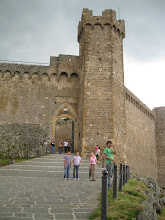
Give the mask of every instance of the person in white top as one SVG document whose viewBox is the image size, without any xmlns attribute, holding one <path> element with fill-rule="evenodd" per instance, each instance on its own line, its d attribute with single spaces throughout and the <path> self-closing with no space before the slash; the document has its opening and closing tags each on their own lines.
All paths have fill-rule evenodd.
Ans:
<svg viewBox="0 0 165 220">
<path fill-rule="evenodd" d="M 64 142 L 65 154 L 67 152 L 68 146 L 68 141 L 67 140 L 65 141 Z"/>
<path fill-rule="evenodd" d="M 97 163 L 99 163 L 99 158 L 100 152 L 100 148 L 97 144 L 98 148 L 95 153 L 97 159 Z"/>
<path fill-rule="evenodd" d="M 75 179 L 79 180 L 79 174 L 78 176 L 79 168 L 79 167 L 81 163 L 81 156 L 80 158 L 79 153 L 77 150 L 76 154 L 77 155 L 73 157 L 73 165 L 74 163 L 73 176 L 74 180 L 77 180 Z M 75 177 L 75 173 L 76 171 L 76 175 Z"/>
</svg>

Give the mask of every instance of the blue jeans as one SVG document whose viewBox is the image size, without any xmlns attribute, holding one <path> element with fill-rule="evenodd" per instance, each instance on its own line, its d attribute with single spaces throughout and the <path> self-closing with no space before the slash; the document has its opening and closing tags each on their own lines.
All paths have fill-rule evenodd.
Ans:
<svg viewBox="0 0 165 220">
<path fill-rule="evenodd" d="M 110 188 L 111 182 L 111 178 L 113 177 L 114 171 L 114 164 L 112 163 L 108 163 L 110 164 L 106 164 L 106 168 L 108 172 L 108 188 Z"/>
<path fill-rule="evenodd" d="M 69 178 L 70 165 L 67 165 L 66 169 L 64 164 L 64 178 L 70 179 Z"/>
<path fill-rule="evenodd" d="M 76 172 L 76 179 L 80 178 L 78 177 L 79 165 L 74 165 L 73 174 L 73 178 L 75 178 L 75 170 Z"/>
<path fill-rule="evenodd" d="M 60 155 L 62 151 L 62 147 L 59 147 L 59 153 Z"/>
<path fill-rule="evenodd" d="M 51 154 L 55 154 L 55 147 L 51 147 Z"/>
</svg>

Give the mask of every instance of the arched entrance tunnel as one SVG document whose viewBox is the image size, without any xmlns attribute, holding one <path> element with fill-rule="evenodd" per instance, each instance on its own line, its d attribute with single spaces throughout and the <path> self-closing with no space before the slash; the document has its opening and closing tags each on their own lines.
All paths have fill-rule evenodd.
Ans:
<svg viewBox="0 0 165 220">
<path fill-rule="evenodd" d="M 56 147 L 61 141 L 63 142 L 67 139 L 68 143 L 70 141 L 72 145 L 71 148 L 71 152 L 73 152 L 73 153 L 78 150 L 81 152 L 81 150 L 78 144 L 78 130 L 77 113 L 73 108 L 72 106 L 67 103 L 63 103 L 58 107 L 54 113 L 52 120 L 52 139 L 53 137 L 56 143 Z M 58 150 L 57 146 L 56 149 Z"/>
<path fill-rule="evenodd" d="M 55 127 L 55 138 L 56 146 L 60 145 L 60 143 L 65 143 L 63 142 L 67 140 L 70 146 L 70 150 L 72 154 L 74 151 L 74 122 L 73 120 L 66 117 L 64 118 L 58 118 L 60 119 L 56 120 Z M 64 153 L 64 149 L 63 147 L 63 151 Z M 58 149 L 57 146 L 56 149 Z"/>
</svg>

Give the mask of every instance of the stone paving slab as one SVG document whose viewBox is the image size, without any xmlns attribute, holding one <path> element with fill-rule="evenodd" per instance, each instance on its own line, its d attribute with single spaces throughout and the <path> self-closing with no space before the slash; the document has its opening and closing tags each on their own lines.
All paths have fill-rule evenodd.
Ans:
<svg viewBox="0 0 165 220">
<path fill-rule="evenodd" d="M 51 172 L 51 171 L 54 172 L 60 172 L 62 171 L 63 173 L 64 168 L 63 164 L 62 166 L 56 166 L 56 165 L 49 167 L 51 166 L 42 166 L 42 170 L 41 171 L 41 166 L 34 166 L 36 165 L 31 166 L 23 165 L 23 166 L 16 164 L 18 165 L 14 165 L 11 167 L 9 167 L 5 169 L 2 170 L 7 171 L 5 170 L 14 171 L 32 171 L 45 172 L 43 171 L 48 172 L 46 171 Z M 86 173 L 87 172 L 87 168 L 89 167 L 83 167 L 79 166 L 81 167 L 80 173 L 84 173 L 84 172 Z M 98 168 L 96 172 L 96 174 L 101 172 L 102 168 Z M 73 165 L 72 167 L 70 172 L 73 172 Z M 35 167 L 35 171 L 34 169 Z"/>
<path fill-rule="evenodd" d="M 64 172 L 63 165 L 63 159 L 64 155 L 57 155 L 49 155 L 19 163 L 0 168 L 0 219 L 17 220 L 38 220 L 45 219 L 43 220 L 52 219 L 88 219 L 92 211 L 97 208 L 99 201 L 98 203 L 99 192 L 101 192 L 101 177 L 102 169 L 98 165 L 96 175 L 97 181 L 90 182 L 88 176 L 89 167 L 88 169 L 89 160 L 83 159 L 79 174 L 81 179 L 79 181 L 71 179 L 69 180 L 64 180 L 63 177 Z M 73 170 L 71 168 L 70 174 L 71 178 Z M 43 164 L 46 164 L 46 170 Z"/>
</svg>

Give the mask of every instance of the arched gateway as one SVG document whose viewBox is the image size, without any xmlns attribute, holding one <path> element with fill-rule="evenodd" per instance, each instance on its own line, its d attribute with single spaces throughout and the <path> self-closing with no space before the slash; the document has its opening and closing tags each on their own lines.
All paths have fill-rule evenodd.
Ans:
<svg viewBox="0 0 165 220">
<path fill-rule="evenodd" d="M 78 129 L 77 118 L 77 114 L 75 110 L 74 110 L 72 106 L 67 103 L 64 103 L 62 104 L 58 107 L 54 113 L 52 121 L 52 138 L 55 139 L 57 138 L 55 138 L 56 130 L 56 121 L 59 119 L 64 118 L 68 118 L 72 120 L 73 122 L 72 129 L 74 130 L 72 131 L 73 135 L 72 139 L 73 143 L 72 144 L 74 148 L 74 153 L 77 150 L 81 150 L 78 147 L 78 138 L 77 140 L 78 136 Z"/>
</svg>

